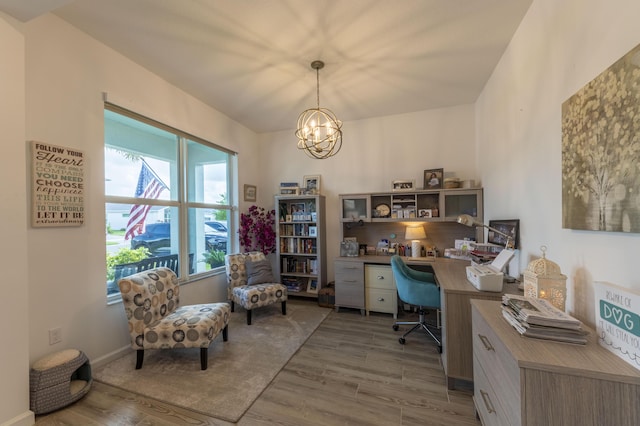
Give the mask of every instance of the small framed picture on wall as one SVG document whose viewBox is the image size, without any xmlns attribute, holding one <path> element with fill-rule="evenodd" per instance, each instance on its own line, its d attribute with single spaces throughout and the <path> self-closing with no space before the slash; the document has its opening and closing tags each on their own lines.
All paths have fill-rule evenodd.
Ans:
<svg viewBox="0 0 640 426">
<path fill-rule="evenodd" d="M 245 184 L 244 187 L 244 201 L 253 202 L 257 201 L 257 188 L 255 185 L 251 185 Z"/>
</svg>

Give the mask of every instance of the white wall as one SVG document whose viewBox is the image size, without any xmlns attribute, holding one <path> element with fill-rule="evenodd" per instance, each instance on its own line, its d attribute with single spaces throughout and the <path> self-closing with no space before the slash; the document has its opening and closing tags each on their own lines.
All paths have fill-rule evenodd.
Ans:
<svg viewBox="0 0 640 426">
<path fill-rule="evenodd" d="M 476 105 L 478 162 L 485 189 L 485 218 L 490 219 L 520 218 L 521 222 L 522 247 L 521 267 L 525 268 L 529 261 L 541 255 L 540 246 L 548 246 L 547 258 L 557 263 L 568 278 L 568 311 L 592 325 L 595 317 L 593 281 L 609 281 L 628 288 L 640 290 L 640 280 L 635 269 L 640 241 L 640 235 L 562 229 L 561 180 L 561 104 L 572 95 L 640 42 L 640 3 L 636 0 L 535 0 L 501 61 L 495 70 Z"/>
<path fill-rule="evenodd" d="M 13 424 L 29 424 L 34 420 L 29 408 L 29 341 L 28 326 L 30 318 L 28 303 L 29 286 L 28 279 L 26 218 L 27 214 L 27 199 L 24 184 L 27 180 L 26 166 L 25 117 L 24 39 L 19 23 L 0 12 L 0 109 L 0 127 L 3 135 L 1 143 L 2 151 L 0 173 L 0 197 L 3 201 L 0 205 L 0 234 L 3 240 L 0 250 L 3 271 L 2 286 L 2 308 L 0 312 L 0 320 L 3 325 L 3 341 L 1 353 L 0 372 L 2 387 L 0 402 L 0 425 L 9 420 Z"/>
<path fill-rule="evenodd" d="M 29 361 L 34 361 L 47 353 L 70 347 L 82 349 L 93 362 L 129 344 L 126 321 L 121 304 L 106 306 L 104 223 L 103 91 L 108 93 L 108 100 L 129 109 L 239 152 L 241 177 L 243 167 L 242 158 L 249 158 L 257 139 L 254 133 L 177 89 L 148 71 L 84 34 L 53 15 L 46 15 L 25 24 L 26 48 L 26 138 L 83 150 L 87 159 L 86 172 L 85 225 L 78 227 L 48 228 L 27 228 L 29 271 L 29 313 L 31 321 L 28 333 L 30 340 Z M 226 280 L 223 274 L 214 278 L 193 283 L 184 287 L 181 294 L 184 303 L 226 300 Z M 63 343 L 52 346 L 48 345 L 48 329 L 61 326 Z M 13 176 L 24 176 L 24 164 L 5 160 Z M 28 193 L 27 180 L 20 190 Z"/>
<path fill-rule="evenodd" d="M 334 280 L 332 259 L 339 255 L 340 227 L 338 194 L 387 191 L 392 189 L 392 180 L 405 179 L 415 179 L 417 188 L 423 188 L 423 173 L 424 169 L 443 168 L 446 176 L 455 176 L 465 179 L 479 180 L 475 164 L 474 129 L 474 105 L 464 105 L 455 107 L 348 122 L 343 125 L 344 136 L 342 149 L 337 155 L 325 160 L 312 159 L 297 149 L 294 130 L 261 135 L 259 144 L 260 160 L 259 174 L 253 182 L 258 185 L 258 204 L 265 207 L 274 207 L 274 195 L 278 193 L 279 183 L 283 181 L 302 182 L 304 175 L 321 175 L 321 193 L 326 196 L 328 280 Z M 334 111 L 339 118 L 340 112 Z"/>
</svg>

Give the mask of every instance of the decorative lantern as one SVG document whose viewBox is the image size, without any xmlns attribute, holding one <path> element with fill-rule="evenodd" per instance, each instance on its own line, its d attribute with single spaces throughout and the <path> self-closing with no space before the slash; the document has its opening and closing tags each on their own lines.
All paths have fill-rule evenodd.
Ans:
<svg viewBox="0 0 640 426">
<path fill-rule="evenodd" d="M 530 262 L 527 268 L 523 273 L 524 279 L 524 296 L 529 297 L 545 299 L 559 309 L 565 311 L 566 291 L 566 281 L 567 277 L 561 273 L 560 268 L 557 264 L 546 259 L 545 254 L 547 249 L 545 245 L 541 247 L 542 254 L 542 258 Z"/>
</svg>

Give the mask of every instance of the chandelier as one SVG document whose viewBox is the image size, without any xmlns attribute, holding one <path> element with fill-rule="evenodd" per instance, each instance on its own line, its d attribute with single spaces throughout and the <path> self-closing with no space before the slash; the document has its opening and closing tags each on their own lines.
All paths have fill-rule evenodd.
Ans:
<svg viewBox="0 0 640 426">
<path fill-rule="evenodd" d="M 296 130 L 295 134 L 298 139 L 297 148 L 302 149 L 308 155 L 313 158 L 320 159 L 328 158 L 338 153 L 342 144 L 342 122 L 338 120 L 333 112 L 325 108 L 320 108 L 319 97 L 319 70 L 323 68 L 325 64 L 321 61 L 317 60 L 311 63 L 311 68 L 316 69 L 317 81 L 317 107 L 305 110 L 298 118 Z"/>
</svg>

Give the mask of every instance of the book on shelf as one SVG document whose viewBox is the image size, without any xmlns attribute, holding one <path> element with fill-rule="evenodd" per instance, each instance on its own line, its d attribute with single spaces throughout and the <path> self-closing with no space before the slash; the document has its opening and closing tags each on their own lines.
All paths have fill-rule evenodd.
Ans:
<svg viewBox="0 0 640 426">
<path fill-rule="evenodd" d="M 531 298 L 519 295 L 505 294 L 502 299 L 502 314 L 505 319 L 510 324 L 523 336 L 569 343 L 586 344 L 589 332 L 583 329 L 582 323 L 554 306 L 548 301 L 544 299 Z"/>
<path fill-rule="evenodd" d="M 289 277 L 285 277 L 283 278 L 282 279 L 282 284 L 284 284 L 290 292 L 297 292 L 306 291 L 306 282 L 302 282 L 305 281 L 299 278 Z"/>
</svg>

